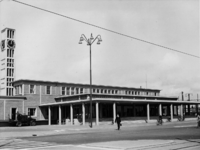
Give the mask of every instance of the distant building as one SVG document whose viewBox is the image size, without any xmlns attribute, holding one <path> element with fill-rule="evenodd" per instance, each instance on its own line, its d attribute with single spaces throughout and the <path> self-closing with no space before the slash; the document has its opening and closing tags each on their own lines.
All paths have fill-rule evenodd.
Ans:
<svg viewBox="0 0 200 150">
<path fill-rule="evenodd" d="M 63 82 L 39 81 L 26 79 L 14 80 L 14 51 L 15 45 L 8 43 L 15 43 L 14 38 L 15 30 L 7 28 L 1 31 L 4 36 L 3 40 L 1 42 L 1 79 L 0 114 L 0 120 L 7 120 L 9 119 L 16 120 L 16 113 L 18 112 L 23 114 L 27 114 L 35 118 L 39 121 L 46 121 L 49 125 L 53 123 L 64 124 L 84 124 L 90 121 L 90 85 L 88 84 L 69 83 Z M 92 85 L 92 116 L 97 125 L 102 121 L 114 121 L 117 113 L 124 119 L 131 120 L 144 120 L 149 121 L 156 118 L 161 115 L 165 118 L 169 117 L 176 118 L 180 115 L 184 115 L 188 116 L 195 115 L 191 112 L 190 108 L 194 110 L 194 112 L 198 112 L 198 106 L 199 102 L 185 101 L 178 101 L 178 97 L 169 97 L 160 95 L 160 90 L 156 89 L 150 89 L 127 87 L 100 85 Z"/>
</svg>

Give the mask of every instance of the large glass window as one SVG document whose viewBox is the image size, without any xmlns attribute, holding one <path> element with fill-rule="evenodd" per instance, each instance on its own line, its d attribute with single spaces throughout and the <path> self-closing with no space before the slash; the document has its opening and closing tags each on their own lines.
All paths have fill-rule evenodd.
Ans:
<svg viewBox="0 0 200 150">
<path fill-rule="evenodd" d="M 29 90 L 30 94 L 35 94 L 35 85 L 30 85 L 30 92 Z"/>
<path fill-rule="evenodd" d="M 28 115 L 31 116 L 35 117 L 36 115 L 36 108 L 28 108 Z"/>
</svg>

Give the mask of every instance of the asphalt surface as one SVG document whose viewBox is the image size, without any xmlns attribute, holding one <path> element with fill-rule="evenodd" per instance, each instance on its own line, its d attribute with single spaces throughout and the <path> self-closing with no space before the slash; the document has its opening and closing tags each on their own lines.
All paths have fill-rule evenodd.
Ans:
<svg viewBox="0 0 200 150">
<path fill-rule="evenodd" d="M 50 142 L 54 142 L 62 144 L 82 144 L 100 142 L 114 141 L 127 140 L 150 140 L 154 139 L 171 140 L 177 140 L 200 139 L 200 129 L 197 129 L 194 123 L 192 122 L 187 122 L 189 123 L 175 124 L 171 124 L 169 123 L 162 126 L 150 125 L 137 125 L 139 126 L 126 125 L 119 130 L 116 129 L 116 126 L 107 126 L 107 128 L 101 127 L 103 128 L 96 128 L 87 130 L 83 129 L 78 132 L 69 133 L 69 132 L 65 133 L 64 129 L 61 134 L 48 136 L 50 135 L 39 137 L 26 137 L 26 140 L 37 141 Z"/>
<path fill-rule="evenodd" d="M 45 126 L 39 126 L 31 127 L 27 126 L 18 128 L 19 127 L 6 127 L 0 128 L 0 149 L 27 149 L 25 150 L 34 149 L 49 149 L 47 150 L 56 149 L 83 150 L 88 149 L 97 150 L 102 149 L 106 150 L 121 149 L 125 150 L 134 149 L 161 149 L 165 150 L 170 149 L 183 149 L 185 150 L 190 149 L 195 150 L 200 149 L 200 128 L 196 128 L 196 121 L 185 121 L 183 122 L 171 122 L 165 123 L 161 126 L 157 126 L 156 123 L 124 123 L 120 130 L 116 130 L 116 125 L 107 124 L 98 126 L 94 126 L 91 128 L 88 126 L 67 126 L 63 125 Z"/>
</svg>

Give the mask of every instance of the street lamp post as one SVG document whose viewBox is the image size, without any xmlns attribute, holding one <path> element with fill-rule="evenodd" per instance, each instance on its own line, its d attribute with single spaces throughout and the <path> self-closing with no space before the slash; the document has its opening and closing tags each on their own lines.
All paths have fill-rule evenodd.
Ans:
<svg viewBox="0 0 200 150">
<path fill-rule="evenodd" d="M 99 35 L 95 37 L 97 38 L 93 38 L 92 33 L 91 36 L 88 40 L 84 34 L 82 34 L 80 38 L 79 44 L 82 44 L 82 41 L 86 41 L 87 45 L 90 46 L 90 118 L 91 126 L 90 126 L 92 129 L 92 70 L 91 63 L 92 65 L 91 56 L 91 47 L 94 42 L 98 39 L 97 44 L 101 44 L 99 43 L 102 42 L 101 36 Z"/>
</svg>

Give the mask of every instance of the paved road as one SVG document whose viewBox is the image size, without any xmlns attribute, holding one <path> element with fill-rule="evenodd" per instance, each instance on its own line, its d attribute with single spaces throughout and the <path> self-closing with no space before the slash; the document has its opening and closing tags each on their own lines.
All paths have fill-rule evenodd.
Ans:
<svg viewBox="0 0 200 150">
<path fill-rule="evenodd" d="M 101 149 L 109 150 L 116 149 L 155 149 L 200 149 L 200 129 L 196 129 L 196 122 L 192 121 L 188 122 L 182 122 L 166 123 L 162 126 L 157 126 L 154 124 L 123 124 L 122 129 L 118 131 L 115 126 L 111 125 L 94 126 L 94 128 L 90 128 L 81 126 L 72 127 L 62 126 L 40 126 L 34 127 L 10 128 L 6 128 L 0 131 L 3 131 L 5 135 L 11 133 L 11 132 L 16 133 L 21 132 L 21 135 L 24 134 L 25 138 L 19 135 L 22 138 L 14 138 L 7 141 L 11 142 L 1 147 L 0 148 L 15 149 L 66 149 L 77 150 L 94 149 L 92 150 Z M 34 134 L 38 136 L 33 136 Z"/>
</svg>

